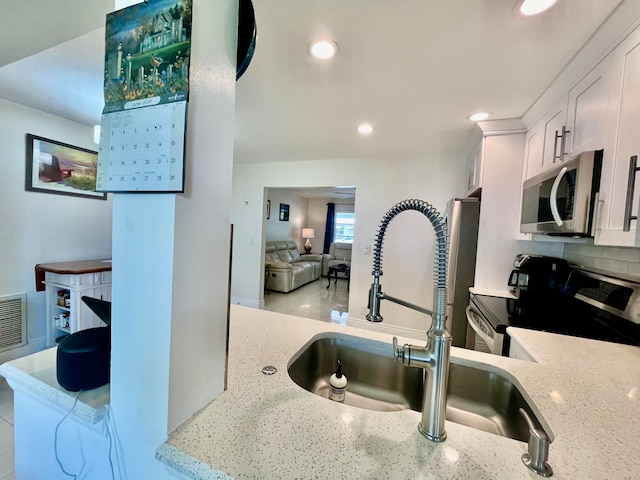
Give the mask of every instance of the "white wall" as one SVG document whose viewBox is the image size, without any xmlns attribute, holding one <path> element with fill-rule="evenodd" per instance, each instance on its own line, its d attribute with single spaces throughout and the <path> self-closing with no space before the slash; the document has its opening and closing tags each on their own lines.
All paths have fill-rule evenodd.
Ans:
<svg viewBox="0 0 640 480">
<path fill-rule="evenodd" d="M 185 192 L 181 194 L 116 194 L 114 201 L 113 230 L 113 302 L 111 388 L 111 409 L 117 430 L 118 448 L 127 478 L 169 478 L 166 470 L 155 458 L 155 451 L 166 439 L 168 433 L 222 392 L 224 388 L 228 310 L 228 274 L 229 270 L 231 181 L 233 154 L 236 40 L 238 0 L 194 0 L 194 10 L 190 75 L 190 97 L 186 154 Z M 118 0 L 120 8 L 126 0 Z"/>
<path fill-rule="evenodd" d="M 109 258 L 111 254 L 111 194 L 107 201 L 95 199 L 25 191 L 26 134 L 29 133 L 88 149 L 95 150 L 92 128 L 75 123 L 0 99 L 0 143 L 2 150 L 0 161 L 4 180 L 0 192 L 0 295 L 27 292 L 28 346 L 0 353 L 0 363 L 44 348 L 46 332 L 45 315 L 45 292 L 35 292 L 34 266 L 39 263 L 100 258 Z"/>
<path fill-rule="evenodd" d="M 267 193 L 267 197 L 271 202 L 271 211 L 270 218 L 265 220 L 266 224 L 266 241 L 274 241 L 291 240 L 297 243 L 299 252 L 303 252 L 304 241 L 301 236 L 303 228 L 307 227 L 307 216 L 309 200 L 299 195 L 280 189 L 268 189 Z M 280 221 L 279 216 L 280 204 L 288 204 L 290 209 L 289 212 L 289 221 Z"/>
<path fill-rule="evenodd" d="M 364 254 L 364 246 L 373 244 L 379 223 L 386 211 L 397 202 L 410 198 L 419 198 L 431 203 L 443 212 L 449 197 L 463 194 L 465 165 L 463 159 L 450 157 L 430 158 L 416 156 L 400 158 L 337 159 L 333 160 L 241 165 L 234 165 L 232 208 L 232 221 L 235 225 L 232 288 L 232 302 L 253 306 L 259 305 L 262 296 L 264 188 L 291 187 L 320 187 L 334 185 L 351 185 L 356 187 L 355 224 L 349 311 L 349 323 L 364 319 L 368 290 L 371 282 L 372 256 Z M 417 212 L 405 212 L 393 221 L 388 230 L 383 257 L 389 260 L 383 267 L 382 285 L 387 293 L 430 308 L 433 303 L 432 273 L 435 236 L 428 220 Z M 428 323 L 427 317 L 390 303 L 383 303 L 382 311 L 386 324 L 422 331 L 426 330 Z M 366 326 L 374 326 L 366 321 Z"/>
</svg>

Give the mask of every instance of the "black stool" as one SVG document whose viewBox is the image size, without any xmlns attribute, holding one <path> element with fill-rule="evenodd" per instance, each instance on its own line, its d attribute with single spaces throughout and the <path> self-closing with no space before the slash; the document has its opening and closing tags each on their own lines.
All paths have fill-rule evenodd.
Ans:
<svg viewBox="0 0 640 480">
<path fill-rule="evenodd" d="M 57 379 L 59 384 L 68 391 L 90 390 L 109 383 L 110 375 L 111 330 L 110 326 L 111 318 L 111 302 L 83 296 L 82 299 L 108 326 L 87 329 L 76 332 L 63 338 L 58 345 L 57 356 Z"/>
</svg>

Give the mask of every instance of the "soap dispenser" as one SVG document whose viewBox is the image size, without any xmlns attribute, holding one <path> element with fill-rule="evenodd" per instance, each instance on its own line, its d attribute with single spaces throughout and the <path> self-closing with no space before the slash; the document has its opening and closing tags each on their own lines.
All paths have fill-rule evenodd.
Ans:
<svg viewBox="0 0 640 480">
<path fill-rule="evenodd" d="M 340 360 L 337 360 L 337 368 L 336 372 L 331 375 L 330 380 L 330 387 L 329 398 L 334 401 L 343 402 L 345 397 L 345 393 L 347 384 L 347 380 L 346 376 L 342 374 L 342 369 Z"/>
</svg>

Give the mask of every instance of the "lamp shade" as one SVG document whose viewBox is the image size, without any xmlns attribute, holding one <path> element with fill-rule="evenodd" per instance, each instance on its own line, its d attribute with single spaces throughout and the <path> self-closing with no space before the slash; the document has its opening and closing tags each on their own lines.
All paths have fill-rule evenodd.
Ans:
<svg viewBox="0 0 640 480">
<path fill-rule="evenodd" d="M 314 228 L 303 228 L 302 231 L 302 237 L 305 238 L 314 238 Z"/>
</svg>

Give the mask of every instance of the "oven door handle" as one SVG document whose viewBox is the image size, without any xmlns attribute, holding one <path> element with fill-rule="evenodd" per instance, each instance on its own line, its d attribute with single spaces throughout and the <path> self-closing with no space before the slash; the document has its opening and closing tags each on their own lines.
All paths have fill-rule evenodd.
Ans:
<svg viewBox="0 0 640 480">
<path fill-rule="evenodd" d="M 561 227 L 563 225 L 563 221 L 559 214 L 557 200 L 557 196 L 559 185 L 567 171 L 567 167 L 563 167 L 555 179 L 552 186 L 550 196 L 550 202 L 551 212 L 554 220 L 557 226 Z"/>
<path fill-rule="evenodd" d="M 492 353 L 494 350 L 495 340 L 488 335 L 477 325 L 475 321 L 474 316 L 478 315 L 473 310 L 470 303 L 466 308 L 466 314 L 468 322 L 478 336 L 486 343 Z"/>
</svg>

